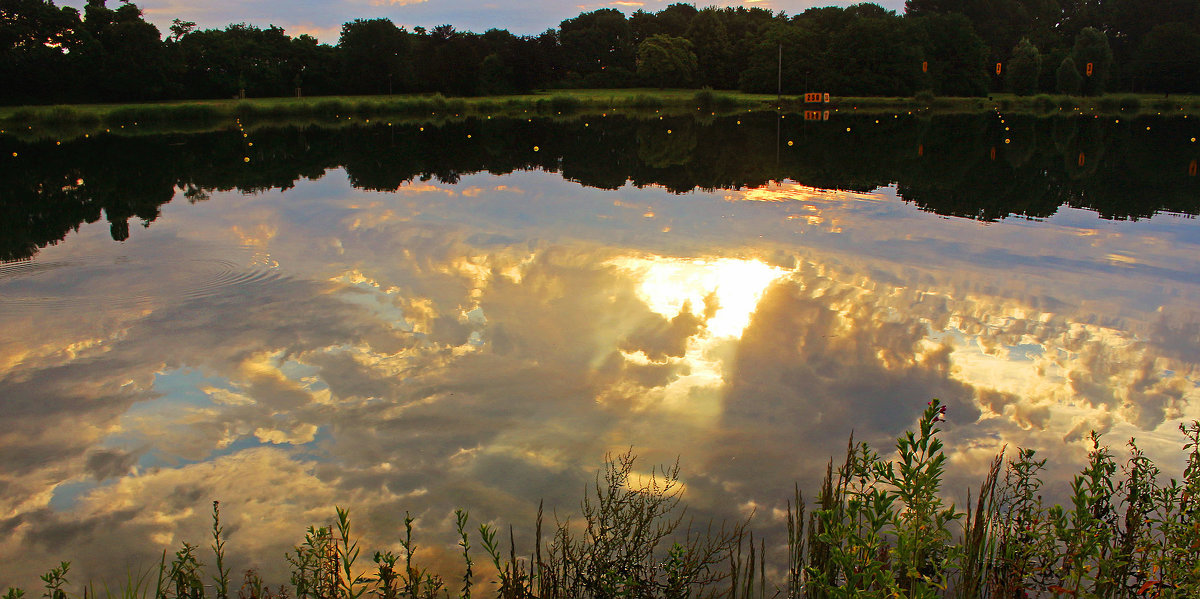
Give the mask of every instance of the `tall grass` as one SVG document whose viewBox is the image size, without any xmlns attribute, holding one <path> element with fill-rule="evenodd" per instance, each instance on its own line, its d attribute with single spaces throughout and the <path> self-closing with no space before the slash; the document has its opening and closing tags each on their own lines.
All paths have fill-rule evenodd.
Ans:
<svg viewBox="0 0 1200 599">
<path fill-rule="evenodd" d="M 340 599 L 360 599 L 368 595 L 382 599 L 469 599 L 478 592 L 472 549 L 481 547 L 495 574 L 494 593 L 503 599 L 725 597 L 729 599 L 891 597 L 923 598 L 1090 597 L 1200 597 L 1200 421 L 1181 427 L 1187 459 L 1182 476 L 1164 481 L 1158 468 L 1130 440 L 1128 457 L 1122 465 L 1093 433 L 1086 466 L 1072 479 L 1068 505 L 1046 505 L 1042 492 L 1046 460 L 1020 447 L 1006 460 L 1004 450 L 992 461 L 976 496 L 961 511 L 941 495 L 947 460 L 939 434 L 947 409 L 937 399 L 928 404 L 917 426 L 897 439 L 891 460 L 851 437 L 841 466 L 830 464 L 810 510 L 797 486 L 786 506 L 786 556 L 769 556 L 767 543 L 749 529 L 749 521 L 686 527 L 679 464 L 653 469 L 646 483 L 633 485 L 635 458 L 632 451 L 609 457 L 581 502 L 578 520 L 556 518 L 545 535 L 540 505 L 535 523 L 534 546 L 528 555 L 519 555 L 513 526 L 506 532 L 487 523 L 477 526 L 474 546 L 468 512 L 455 510 L 455 526 L 465 570 L 456 591 L 441 576 L 417 566 L 412 516 L 406 514 L 401 553 L 375 552 L 369 575 L 356 565 L 361 551 L 348 510 L 338 506 L 333 524 L 309 527 L 302 542 L 284 556 L 291 569 L 290 585 L 273 592 L 250 570 L 237 594 L 243 599 Z M 163 552 L 154 599 L 223 599 L 229 592 L 228 569 L 223 566 L 224 543 L 218 504 L 213 504 L 213 539 L 216 573 L 206 585 L 195 546 L 184 543 L 169 564 Z M 42 575 L 46 599 L 68 599 L 68 561 Z M 121 597 L 150 597 L 147 575 L 130 584 Z M 11 587 L 3 599 L 21 599 L 25 592 Z"/>
</svg>

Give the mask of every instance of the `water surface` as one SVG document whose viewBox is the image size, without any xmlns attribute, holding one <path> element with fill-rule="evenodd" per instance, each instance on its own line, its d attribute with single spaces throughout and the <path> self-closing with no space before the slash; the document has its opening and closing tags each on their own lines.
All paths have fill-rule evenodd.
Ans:
<svg viewBox="0 0 1200 599">
<path fill-rule="evenodd" d="M 0 401 L 7 424 L 0 433 L 0 584 L 25 584 L 59 560 L 72 560 L 77 578 L 120 579 L 185 541 L 207 546 L 210 501 L 220 498 L 234 560 L 285 582 L 283 551 L 302 539 L 305 525 L 329 521 L 334 504 L 351 507 L 369 548 L 395 548 L 406 510 L 417 516 L 427 563 L 437 566 L 454 548 L 448 533 L 455 507 L 529 531 L 539 499 L 561 514 L 572 513 L 605 453 L 634 447 L 644 467 L 680 458 L 688 503 L 699 516 L 755 516 L 756 527 L 771 535 L 795 480 L 809 491 L 850 433 L 881 448 L 911 425 L 932 396 L 949 404 L 950 493 L 960 494 L 1001 447 L 1032 446 L 1052 459 L 1046 479 L 1060 491 L 1085 454 L 1087 432 L 1098 429 L 1115 448 L 1132 436 L 1171 473 L 1182 469 L 1177 423 L 1200 417 L 1200 281 L 1197 183 L 1189 173 L 1195 130 L 1187 119 L 1062 118 L 838 116 L 827 122 L 755 114 L 704 119 L 601 118 L 232 130 L 193 135 L 103 136 L 58 144 L 0 139 L 1 156 L 20 155 L 0 171 L 4 259 L 0 277 Z"/>
</svg>

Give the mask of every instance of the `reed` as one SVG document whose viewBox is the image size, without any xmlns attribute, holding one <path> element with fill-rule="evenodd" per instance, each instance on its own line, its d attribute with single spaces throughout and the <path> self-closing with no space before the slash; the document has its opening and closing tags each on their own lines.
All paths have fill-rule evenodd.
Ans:
<svg viewBox="0 0 1200 599">
<path fill-rule="evenodd" d="M 700 525 L 685 517 L 679 463 L 653 469 L 647 483 L 631 484 L 636 458 L 631 450 L 608 458 L 581 500 L 578 521 L 557 518 L 544 536 L 541 504 L 537 512 L 532 553 L 520 558 L 513 526 L 509 526 L 506 548 L 499 527 L 484 522 L 474 532 L 495 573 L 494 594 L 503 599 L 576 599 L 725 597 L 732 599 L 867 597 L 1097 597 L 1200 597 L 1200 421 L 1182 427 L 1187 466 L 1178 478 L 1162 479 L 1162 473 L 1130 439 L 1128 457 L 1122 465 L 1094 433 L 1084 469 L 1072 479 L 1067 505 L 1046 505 L 1042 492 L 1046 461 L 1024 447 L 997 455 L 964 512 L 942 498 L 947 458 L 939 436 L 947 411 L 938 400 L 929 402 L 916 428 L 897 438 L 891 460 L 851 436 L 842 465 L 830 463 L 811 510 L 797 485 L 786 506 L 785 554 L 776 558 L 762 535 L 750 531 L 750 520 Z M 237 592 L 240 599 L 301 599 L 450 599 L 452 592 L 441 576 L 418 566 L 412 515 L 406 513 L 400 554 L 376 551 L 370 577 L 355 565 L 360 553 L 349 510 L 338 507 L 333 525 L 308 528 L 303 541 L 284 556 L 291 567 L 290 585 L 273 592 L 252 569 Z M 213 504 L 214 573 L 207 584 L 196 546 L 184 543 L 168 563 L 165 550 L 152 588 L 153 567 L 106 596 L 136 599 L 224 599 L 230 592 L 218 503 Z M 478 595 L 469 514 L 455 510 L 456 542 L 466 569 L 456 594 L 461 599 Z M 67 561 L 42 575 L 45 599 L 70 599 Z M 11 587 L 2 599 L 23 599 L 25 591 Z M 97 596 L 88 584 L 81 594 Z"/>
</svg>

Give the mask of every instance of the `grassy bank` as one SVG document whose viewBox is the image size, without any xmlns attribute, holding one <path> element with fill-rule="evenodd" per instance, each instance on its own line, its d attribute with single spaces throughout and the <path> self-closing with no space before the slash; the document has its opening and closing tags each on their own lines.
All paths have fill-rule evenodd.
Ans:
<svg viewBox="0 0 1200 599">
<path fill-rule="evenodd" d="M 400 553 L 375 552 L 370 564 L 359 546 L 349 511 L 338 507 L 333 524 L 309 528 L 295 549 L 284 556 L 292 571 L 290 585 L 271 590 L 253 571 L 245 573 L 239 589 L 225 562 L 219 504 L 213 502 L 211 542 L 206 550 L 187 543 L 110 597 L 168 599 L 240 598 L 357 599 L 369 595 L 385 599 L 467 598 L 481 593 L 511 599 L 566 597 L 617 597 L 765 599 L 769 597 L 1200 597 L 1200 421 L 1181 428 L 1187 462 L 1181 477 L 1167 480 L 1130 440 L 1128 458 L 1121 465 L 1095 435 L 1085 468 L 1071 482 L 1067 506 L 1043 504 L 1041 473 L 1047 463 L 1025 448 L 997 456 L 965 511 L 945 502 L 940 492 L 947 462 L 938 434 L 947 410 L 936 400 L 930 402 L 916 429 L 897 438 L 894 457 L 886 459 L 866 444 L 851 441 L 842 465 L 831 462 L 814 504 L 807 507 L 798 490 L 788 504 L 786 542 L 772 544 L 787 551 L 774 556 L 746 521 L 701 529 L 683 527 L 682 485 L 677 464 L 654 471 L 649 482 L 637 487 L 632 453 L 611 457 L 582 501 L 578 520 L 555 521 L 545 532 L 540 507 L 534 526 L 534 546 L 518 548 L 489 524 L 473 526 L 466 511 L 456 510 L 457 550 L 464 566 L 453 579 L 419 567 L 411 517 L 406 517 Z M 96 595 L 92 586 L 76 594 L 69 581 L 70 563 L 65 562 L 42 576 L 46 599 Z M 10 588 L 5 599 L 18 599 L 26 593 Z"/>
<path fill-rule="evenodd" d="M 402 122 L 422 122 L 471 117 L 489 118 L 493 117 L 522 118 L 534 116 L 571 116 L 585 114 L 621 113 L 686 114 L 702 110 L 713 114 L 766 107 L 766 97 L 705 90 L 572 90 L 528 95 L 449 98 L 439 95 L 377 96 L 345 96 L 302 98 L 265 98 L 238 100 L 207 100 L 138 104 L 115 104 L 0 107 L 0 124 L 9 131 L 53 129 L 92 134 L 103 132 L 134 133 L 138 131 L 201 131 L 224 127 L 233 122 L 314 122 L 328 124 L 343 120 L 385 119 Z"/>
<path fill-rule="evenodd" d="M 30 134 L 53 133 L 55 137 L 68 138 L 105 132 L 124 134 L 203 131 L 223 128 L 236 121 L 251 122 L 328 125 L 345 120 L 384 119 L 401 122 L 422 122 L 473 117 L 527 118 L 533 115 L 570 118 L 582 115 L 613 113 L 641 115 L 680 114 L 723 114 L 747 110 L 782 110 L 795 113 L 813 109 L 873 113 L 916 111 L 931 113 L 957 113 L 1001 110 L 1007 113 L 1047 115 L 1075 112 L 1087 114 L 1139 114 L 1170 113 L 1200 114 L 1200 96 L 1177 96 L 1113 95 L 1090 98 L 1045 95 L 1031 96 L 995 95 L 990 98 L 943 98 L 921 93 L 914 97 L 832 97 L 830 104 L 806 104 L 803 97 L 748 94 L 727 91 L 634 89 L 630 90 L 560 90 L 527 95 L 448 98 L 441 96 L 346 96 L 299 98 L 262 98 L 239 100 L 205 100 L 159 103 L 0 107 L 0 130 Z"/>
</svg>

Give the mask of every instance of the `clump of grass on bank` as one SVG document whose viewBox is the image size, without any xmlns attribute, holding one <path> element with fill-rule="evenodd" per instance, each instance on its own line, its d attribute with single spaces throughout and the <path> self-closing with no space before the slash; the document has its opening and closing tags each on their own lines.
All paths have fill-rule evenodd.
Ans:
<svg viewBox="0 0 1200 599">
<path fill-rule="evenodd" d="M 1182 428 L 1188 460 L 1180 478 L 1162 482 L 1159 469 L 1130 440 L 1128 458 L 1121 466 L 1094 433 L 1086 467 L 1072 479 L 1069 505 L 1045 505 L 1042 492 L 1045 463 L 1032 449 L 1018 449 L 1006 463 L 1003 452 L 994 459 L 975 499 L 961 511 L 940 494 L 948 458 L 938 435 L 947 410 L 936 400 L 930 402 L 915 429 L 896 439 L 896 459 L 887 460 L 865 443 L 850 441 L 844 463 L 835 469 L 831 461 L 810 513 L 798 490 L 787 507 L 787 551 L 780 576 L 767 580 L 767 543 L 755 540 L 746 522 L 703 529 L 684 528 L 678 464 L 654 471 L 647 484 L 631 486 L 635 458 L 631 452 L 610 458 L 582 502 L 579 526 L 558 519 L 546 535 L 540 507 L 535 523 L 534 546 L 527 557 L 519 557 L 511 526 L 506 552 L 501 531 L 485 523 L 473 531 L 466 511 L 456 510 L 456 530 L 465 569 L 457 583 L 416 566 L 412 516 L 406 515 L 402 554 L 375 551 L 369 575 L 359 566 L 361 549 L 353 533 L 349 510 L 338 507 L 333 525 L 309 527 L 301 543 L 286 555 L 296 599 L 429 599 L 472 596 L 476 588 L 472 532 L 495 573 L 495 594 L 504 599 L 726 597 L 733 599 L 860 597 L 1200 597 L 1200 421 Z M 153 590 L 139 578 L 121 596 L 162 599 L 228 599 L 232 582 L 223 562 L 224 543 L 218 505 L 214 501 L 212 550 L 216 569 L 206 581 L 197 546 L 184 543 L 168 564 L 165 551 Z M 288 586 L 274 592 L 251 570 L 237 593 L 240 599 L 281 599 L 291 596 Z M 68 599 L 68 561 L 43 575 L 45 598 Z M 10 589 L 4 599 L 23 598 L 22 590 Z"/>
</svg>

